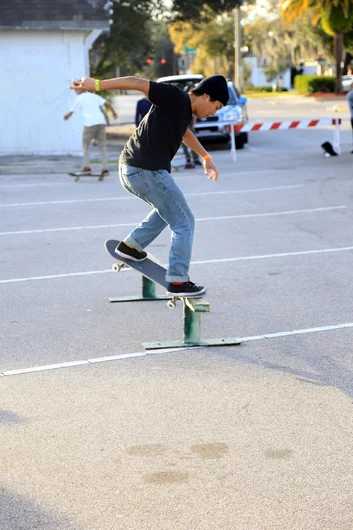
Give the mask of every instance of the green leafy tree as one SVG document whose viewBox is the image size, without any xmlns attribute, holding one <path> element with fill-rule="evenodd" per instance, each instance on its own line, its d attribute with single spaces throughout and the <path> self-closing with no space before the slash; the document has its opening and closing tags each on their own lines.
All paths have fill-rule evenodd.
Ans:
<svg viewBox="0 0 353 530">
<path fill-rule="evenodd" d="M 125 0 L 124 2 L 114 1 L 112 8 L 113 13 L 110 16 L 112 22 L 109 33 L 102 34 L 95 43 L 92 49 L 90 57 L 92 75 L 99 77 L 110 77 L 115 76 L 117 67 L 119 67 L 122 74 L 133 73 L 143 70 L 147 58 L 154 54 L 154 46 L 151 29 L 151 23 L 162 11 L 161 0 L 156 0 L 152 1 L 148 0 Z"/>
<path fill-rule="evenodd" d="M 298 17 L 306 16 L 309 12 L 311 16 L 313 26 L 320 23 L 323 30 L 329 35 L 333 35 L 334 45 L 334 53 L 336 65 L 336 74 L 335 93 L 342 93 L 341 81 L 343 53 L 344 49 L 344 34 L 351 30 L 353 23 L 353 3 L 349 0 L 282 0 L 282 10 L 285 20 L 290 23 Z"/>
<path fill-rule="evenodd" d="M 208 14 L 207 19 L 195 26 L 190 22 L 177 21 L 171 24 L 169 28 L 171 39 L 174 44 L 176 52 L 182 54 L 186 46 L 197 49 L 197 53 L 191 69 L 196 73 L 201 73 L 205 75 L 210 75 L 217 72 L 229 77 L 233 75 L 234 47 L 234 19 L 232 13 L 224 13 L 221 15 L 212 14 L 208 8 Z"/>
<path fill-rule="evenodd" d="M 177 21 L 190 22 L 193 26 L 203 22 L 208 22 L 213 17 L 231 11 L 235 8 L 241 6 L 245 3 L 244 0 L 211 0 L 207 1 L 203 0 L 173 0 L 171 9 L 172 13 L 172 20 L 176 22 Z"/>
<path fill-rule="evenodd" d="M 253 55 L 264 56 L 269 59 L 269 66 L 265 72 L 268 76 L 268 80 L 272 81 L 278 74 L 282 74 L 289 66 L 298 67 L 301 62 L 323 57 L 332 61 L 332 39 L 322 30 L 321 26 L 313 26 L 308 15 L 296 19 L 288 25 L 282 18 L 278 1 L 269 1 L 266 16 L 261 15 L 253 16 L 244 19 L 243 41 Z"/>
<path fill-rule="evenodd" d="M 168 23 L 162 21 L 154 21 L 151 25 L 152 38 L 154 45 L 154 53 L 152 58 L 153 60 L 148 71 L 149 77 L 156 78 L 164 76 L 171 75 L 176 73 L 176 60 L 174 52 L 174 47 L 169 35 Z"/>
</svg>

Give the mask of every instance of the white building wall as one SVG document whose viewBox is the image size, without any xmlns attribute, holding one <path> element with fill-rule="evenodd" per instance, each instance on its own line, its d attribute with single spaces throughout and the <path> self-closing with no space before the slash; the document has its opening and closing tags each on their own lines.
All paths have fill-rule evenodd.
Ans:
<svg viewBox="0 0 353 530">
<path fill-rule="evenodd" d="M 85 55 L 84 32 L 76 31 L 0 31 L 1 96 L 0 107 L 1 132 L 0 137 L 0 155 L 19 154 L 35 154 L 39 155 L 60 154 L 81 155 L 81 142 L 83 122 L 82 118 L 74 114 L 69 121 L 64 121 L 63 116 L 70 108 L 76 96 L 74 92 L 68 90 L 68 86 L 72 78 L 87 75 Z"/>
<path fill-rule="evenodd" d="M 258 57 L 245 57 L 244 61 L 251 69 L 251 76 L 248 82 L 250 84 L 253 86 L 271 86 L 277 80 L 267 81 L 264 71 L 265 67 L 258 66 L 260 61 Z M 290 84 L 290 68 L 284 73 L 282 75 L 282 82 L 283 80 L 282 86 L 286 88 L 290 89 L 291 85 Z"/>
<path fill-rule="evenodd" d="M 316 62 L 308 62 L 303 65 L 303 71 L 302 75 L 320 75 L 320 68 L 319 64 L 315 61 Z"/>
</svg>

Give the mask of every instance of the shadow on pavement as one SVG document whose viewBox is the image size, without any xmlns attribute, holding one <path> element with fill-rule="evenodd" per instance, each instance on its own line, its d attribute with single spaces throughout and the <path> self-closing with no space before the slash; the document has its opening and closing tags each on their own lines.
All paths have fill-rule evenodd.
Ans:
<svg viewBox="0 0 353 530">
<path fill-rule="evenodd" d="M 295 358 L 295 360 L 313 368 L 308 370 L 286 366 L 286 363 L 270 362 L 271 351 L 267 351 L 267 359 L 261 358 L 260 352 L 256 358 L 256 352 L 251 356 L 236 352 L 225 351 L 221 349 L 218 350 L 218 355 L 229 357 L 244 363 L 294 376 L 300 382 L 312 385 L 324 387 L 334 387 L 353 398 L 353 371 L 346 366 L 336 361 L 329 352 L 320 354 L 315 351 L 310 349 L 310 345 L 306 340 L 296 337 L 295 346 L 284 345 L 281 347 L 277 344 L 275 351 L 276 358 L 279 354 L 284 357 L 288 357 L 289 361 Z M 293 350 L 306 353 L 293 353 Z M 253 344 L 249 341 L 248 345 Z"/>
<path fill-rule="evenodd" d="M 2 490 L 0 493 L 0 526 L 1 530 L 79 530 L 84 530 L 76 525 L 71 524 L 67 519 L 61 518 L 46 511 L 38 504 L 28 500 L 12 492 Z"/>
</svg>

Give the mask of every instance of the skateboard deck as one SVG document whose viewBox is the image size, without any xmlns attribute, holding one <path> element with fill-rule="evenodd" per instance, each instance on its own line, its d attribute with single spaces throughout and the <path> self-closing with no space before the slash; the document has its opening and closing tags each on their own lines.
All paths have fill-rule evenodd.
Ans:
<svg viewBox="0 0 353 530">
<path fill-rule="evenodd" d="M 101 175 L 101 173 L 91 173 L 87 174 L 79 172 L 69 172 L 68 175 L 74 177 L 76 182 L 77 181 L 83 177 L 94 177 L 98 178 L 99 181 L 103 181 L 106 176 L 109 176 L 109 174 L 105 175 Z"/>
<path fill-rule="evenodd" d="M 140 273 L 147 278 L 164 287 L 167 288 L 168 284 L 165 278 L 167 271 L 163 265 L 159 263 L 157 259 L 150 254 L 148 256 L 144 261 L 136 262 L 118 255 L 115 251 L 116 247 L 121 242 L 118 240 L 109 240 L 105 242 L 105 247 L 108 253 L 117 260 L 122 263 L 134 269 Z M 113 270 L 118 270 L 119 265 L 113 265 Z"/>
<path fill-rule="evenodd" d="M 106 177 L 104 176 L 109 176 L 109 174 L 102 175 L 101 173 L 89 173 L 73 172 L 69 172 L 68 175 L 75 177 L 84 177 L 82 176 L 91 177 L 97 177 L 101 176 Z"/>
<path fill-rule="evenodd" d="M 120 262 L 113 265 L 113 270 L 119 272 L 123 266 L 131 267 L 150 280 L 158 284 L 167 289 L 169 283 L 165 278 L 167 271 L 166 269 L 155 257 L 148 253 L 148 256 L 144 261 L 136 262 L 118 255 L 115 250 L 120 241 L 118 240 L 109 240 L 105 242 L 105 247 L 108 253 Z M 173 295 L 171 300 L 167 304 L 169 308 L 174 308 L 177 300 L 184 300 L 187 304 L 189 298 L 195 299 L 203 297 L 204 293 L 203 294 L 195 295 L 191 294 L 186 296 Z"/>
</svg>

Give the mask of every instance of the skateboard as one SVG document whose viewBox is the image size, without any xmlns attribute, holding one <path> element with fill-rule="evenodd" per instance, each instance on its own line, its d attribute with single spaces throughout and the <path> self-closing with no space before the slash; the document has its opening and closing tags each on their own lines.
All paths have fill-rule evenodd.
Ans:
<svg viewBox="0 0 353 530">
<path fill-rule="evenodd" d="M 158 284 L 167 289 L 168 283 L 165 278 L 167 271 L 166 269 L 155 257 L 148 253 L 148 257 L 142 261 L 136 262 L 118 255 L 115 250 L 120 241 L 118 240 L 109 240 L 105 242 L 105 247 L 108 253 L 118 261 L 118 263 L 114 263 L 112 267 L 113 271 L 118 272 L 124 268 L 132 268 L 150 280 Z M 183 297 L 177 296 L 173 296 L 171 300 L 169 300 L 167 304 L 169 308 L 174 308 L 178 299 L 179 300 L 190 298 L 202 298 L 203 294 L 198 296 Z"/>
<path fill-rule="evenodd" d="M 325 142 L 320 146 L 323 148 L 325 156 L 338 156 L 338 153 L 335 152 L 331 143 L 329 142 Z"/>
<path fill-rule="evenodd" d="M 104 181 L 105 177 L 110 175 L 103 175 L 102 177 L 101 173 L 91 173 L 73 172 L 69 172 L 68 175 L 74 177 L 75 177 L 75 182 L 80 181 L 78 180 L 82 177 L 98 177 L 98 181 Z"/>
</svg>

